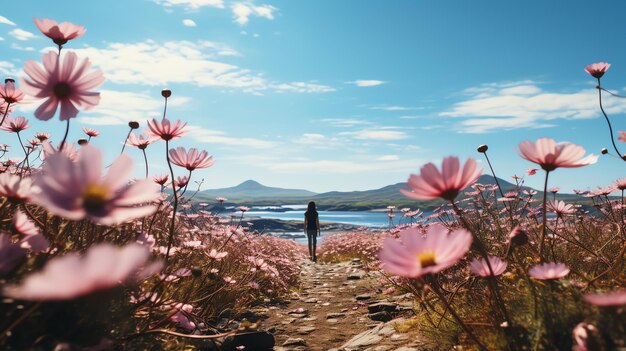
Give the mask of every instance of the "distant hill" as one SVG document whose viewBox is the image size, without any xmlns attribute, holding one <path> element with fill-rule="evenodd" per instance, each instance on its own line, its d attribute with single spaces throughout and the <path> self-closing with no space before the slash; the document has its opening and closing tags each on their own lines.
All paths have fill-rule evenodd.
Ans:
<svg viewBox="0 0 626 351">
<path fill-rule="evenodd" d="M 439 200 L 429 201 L 420 201 L 408 198 L 401 193 L 400 189 L 408 189 L 405 182 L 390 185 L 377 189 L 361 191 L 354 191 L 346 192 L 334 191 L 318 194 L 310 191 L 299 189 L 285 189 L 265 186 L 253 180 L 248 180 L 234 187 L 201 191 L 196 197 L 196 200 L 210 202 L 219 196 L 228 198 L 228 203 L 261 206 L 300 203 L 305 204 L 309 201 L 315 201 L 319 208 L 325 210 L 368 210 L 385 208 L 389 205 L 400 207 L 431 209 L 444 202 Z M 487 184 L 495 184 L 494 176 L 489 175 L 483 175 L 478 179 L 478 183 Z M 502 179 L 498 178 L 498 181 L 502 187 L 504 192 L 511 190 L 517 186 Z M 473 189 L 465 189 L 469 191 Z"/>
<path fill-rule="evenodd" d="M 265 186 L 253 180 L 247 180 L 236 186 L 227 188 L 206 190 L 198 193 L 199 197 L 212 200 L 216 197 L 224 197 L 230 200 L 243 200 L 266 199 L 274 199 L 278 198 L 282 199 L 299 198 L 308 198 L 317 194 L 308 190 L 294 189 L 287 189 Z"/>
</svg>

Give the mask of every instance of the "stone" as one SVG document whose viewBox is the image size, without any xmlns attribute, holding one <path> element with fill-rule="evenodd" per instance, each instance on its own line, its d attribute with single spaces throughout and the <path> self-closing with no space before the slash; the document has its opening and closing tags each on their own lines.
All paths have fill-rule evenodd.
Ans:
<svg viewBox="0 0 626 351">
<path fill-rule="evenodd" d="M 346 343 L 339 348 L 342 349 L 359 349 L 363 347 L 370 346 L 378 343 L 383 340 L 383 337 L 377 334 L 378 328 L 374 328 L 374 329 L 366 331 L 354 337 Z"/>
<path fill-rule="evenodd" d="M 333 324 L 338 323 L 338 319 L 327 319 L 326 322 L 329 323 Z"/>
<path fill-rule="evenodd" d="M 266 351 L 273 350 L 275 345 L 275 341 L 274 337 L 271 333 L 265 332 L 258 332 L 254 333 L 236 334 L 232 339 L 232 346 L 223 345 L 221 349 L 235 349 L 238 347 L 243 346 L 245 350 L 252 350 L 250 349 Z"/>
<path fill-rule="evenodd" d="M 304 339 L 300 338 L 288 338 L 283 344 L 282 346 L 284 347 L 289 346 L 306 346 L 306 343 Z"/>
<path fill-rule="evenodd" d="M 384 336 L 389 336 L 395 333 L 396 331 L 393 325 L 386 324 L 379 330 L 378 334 Z"/>
<path fill-rule="evenodd" d="M 410 347 L 400 347 L 398 348 L 397 348 L 393 351 L 420 351 L 416 348 Z"/>
<path fill-rule="evenodd" d="M 368 300 L 372 298 L 372 296 L 368 294 L 359 294 L 361 295 L 357 295 L 356 298 L 357 301 Z"/>
<path fill-rule="evenodd" d="M 368 314 L 368 317 L 373 320 L 377 321 L 386 322 L 390 321 L 392 318 L 392 317 L 391 313 L 384 311 L 380 311 L 382 312 L 377 312 Z"/>
<path fill-rule="evenodd" d="M 353 263 L 357 263 L 361 262 L 361 259 L 359 258 L 353 258 L 352 261 Z"/>
<path fill-rule="evenodd" d="M 372 313 L 383 312 L 396 312 L 397 310 L 398 305 L 397 303 L 387 302 L 378 302 L 376 303 L 370 304 L 368 307 L 368 312 Z"/>
<path fill-rule="evenodd" d="M 409 335 L 405 334 L 401 334 L 395 333 L 390 336 L 390 340 L 395 342 L 400 341 L 404 341 L 409 339 Z"/>
<path fill-rule="evenodd" d="M 393 347 L 394 346 L 386 345 L 379 345 L 377 346 L 376 346 L 365 349 L 365 351 L 388 351 L 392 349 Z"/>
<path fill-rule="evenodd" d="M 362 279 L 365 275 L 366 273 L 363 271 L 357 271 L 348 275 L 347 278 L 349 280 L 358 280 Z"/>
<path fill-rule="evenodd" d="M 327 319 L 334 319 L 347 316 L 346 315 L 346 313 L 338 313 L 334 312 L 336 313 L 328 313 L 326 316 Z"/>
<path fill-rule="evenodd" d="M 312 326 L 303 326 L 298 328 L 297 331 L 300 334 L 308 334 L 316 330 L 316 328 Z"/>
<path fill-rule="evenodd" d="M 314 298 L 309 298 L 311 299 L 307 299 L 302 302 L 309 303 L 317 303 L 318 301 L 318 300 Z"/>
</svg>

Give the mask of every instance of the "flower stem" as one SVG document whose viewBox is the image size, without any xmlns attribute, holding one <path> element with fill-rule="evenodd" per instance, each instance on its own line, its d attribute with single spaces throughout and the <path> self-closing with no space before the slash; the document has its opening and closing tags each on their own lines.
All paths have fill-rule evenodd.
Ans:
<svg viewBox="0 0 626 351">
<path fill-rule="evenodd" d="M 59 147 L 59 152 L 63 150 L 65 144 L 68 136 L 70 124 L 70 119 L 67 119 L 66 128 L 64 136 Z"/>
<path fill-rule="evenodd" d="M 7 116 L 9 112 L 9 109 L 11 104 L 9 102 L 6 107 L 6 109 L 1 121 L 0 122 L 0 127 L 4 122 L 4 121 Z"/>
<path fill-rule="evenodd" d="M 170 251 L 173 242 L 175 225 L 175 221 L 176 213 L 178 205 L 178 196 L 175 183 L 173 169 L 170 161 L 169 154 L 168 149 L 169 151 L 169 142 L 170 141 L 166 140 L 166 158 L 168 166 L 170 171 L 172 188 L 174 201 L 170 226 L 168 243 L 164 265 L 164 269 L 167 267 Z"/>
<path fill-rule="evenodd" d="M 600 83 L 600 78 L 598 78 L 598 88 L 599 104 L 601 111 L 603 115 L 604 116 L 609 128 L 610 136 L 613 147 L 617 154 L 622 160 L 626 161 L 626 156 L 623 155 L 618 149 L 615 143 L 612 126 L 608 117 L 603 107 L 602 100 L 602 91 Z"/>
<path fill-rule="evenodd" d="M 546 228 L 547 220 L 546 216 L 547 208 L 547 188 L 548 184 L 549 174 L 550 171 L 546 171 L 546 175 L 545 179 L 543 195 L 542 212 L 542 228 L 540 244 L 539 255 L 539 256 L 542 262 L 543 260 L 543 252 L 544 244 L 546 233 Z"/>
<path fill-rule="evenodd" d="M 477 345 L 480 350 L 485 351 L 489 351 L 481 342 L 471 330 L 462 320 L 460 317 L 448 302 L 447 300 L 440 290 L 436 281 L 432 276 L 429 280 L 429 284 L 433 291 L 438 297 L 445 307 L 461 327 L 468 335 Z"/>
<path fill-rule="evenodd" d="M 28 161 L 29 156 L 22 142 L 19 132 L 16 132 L 20 145 L 25 155 L 24 165 L 29 169 L 30 169 L 29 160 Z"/>
<path fill-rule="evenodd" d="M 129 137 L 132 132 L 133 129 L 131 128 L 129 131 L 123 144 L 123 146 L 121 150 L 120 155 L 124 152 L 125 147 Z"/>
<path fill-rule="evenodd" d="M 142 149 L 143 154 L 145 163 L 145 172 L 146 180 L 148 177 L 148 163 L 147 156 L 145 150 L 146 149 Z"/>
</svg>

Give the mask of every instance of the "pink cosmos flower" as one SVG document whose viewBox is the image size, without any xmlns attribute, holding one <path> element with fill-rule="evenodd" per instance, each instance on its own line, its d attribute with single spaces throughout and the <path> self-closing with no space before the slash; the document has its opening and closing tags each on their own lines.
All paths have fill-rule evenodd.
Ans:
<svg viewBox="0 0 626 351">
<path fill-rule="evenodd" d="M 156 212 L 156 206 L 152 203 L 158 200 L 159 194 L 154 183 L 148 180 L 139 180 L 129 185 L 128 177 L 132 170 L 132 159 L 126 155 L 120 155 L 112 164 L 107 175 L 102 178 L 102 154 L 97 148 L 86 146 L 80 150 L 77 162 L 73 162 L 63 154 L 57 153 L 49 156 L 43 168 L 43 172 L 36 181 L 41 188 L 41 193 L 36 197 L 36 202 L 54 214 L 73 220 L 78 220 L 86 217 L 97 223 L 104 225 L 112 225 L 121 223 L 130 219 L 143 217 Z"/>
<path fill-rule="evenodd" d="M 620 290 L 614 291 L 606 293 L 592 294 L 588 294 L 584 297 L 586 301 L 594 305 L 603 307 L 610 306 L 617 306 L 626 305 L 626 289 L 622 289 Z"/>
<path fill-rule="evenodd" d="M 4 100 L 7 105 L 19 103 L 22 101 L 25 95 L 23 92 L 15 88 L 15 83 L 11 80 L 7 80 L 3 86 L 0 82 L 0 98 Z"/>
<path fill-rule="evenodd" d="M 239 206 L 236 208 L 240 211 L 245 213 L 245 212 L 249 211 L 249 207 L 243 206 Z"/>
<path fill-rule="evenodd" d="M 212 248 L 208 254 L 208 255 L 210 258 L 218 261 L 224 258 L 224 257 L 228 255 L 228 252 L 218 252 L 217 250 L 213 249 Z"/>
<path fill-rule="evenodd" d="M 626 188 L 626 178 L 620 178 L 615 181 L 615 187 L 620 190 L 625 190 Z"/>
<path fill-rule="evenodd" d="M 78 154 L 74 145 L 75 144 L 66 144 L 60 152 L 60 151 L 49 142 L 51 141 L 46 141 L 42 143 L 43 149 L 42 159 L 44 160 L 52 155 L 59 153 L 63 154 L 73 162 L 77 160 Z"/>
<path fill-rule="evenodd" d="M 535 168 L 529 168 L 528 170 L 527 168 L 527 172 L 526 170 L 527 175 L 531 176 L 536 174 L 537 173 L 537 169 Z"/>
<path fill-rule="evenodd" d="M 566 142 L 558 143 L 554 140 L 549 138 L 539 138 L 536 143 L 525 141 L 519 144 L 520 153 L 523 158 L 539 165 L 546 171 L 552 171 L 560 167 L 570 168 L 586 166 L 597 162 L 598 157 L 592 154 L 584 157 L 585 149 L 580 146 Z"/>
<path fill-rule="evenodd" d="M 169 178 L 169 175 L 165 174 L 161 174 L 154 177 L 153 176 L 153 181 L 158 184 L 163 185 L 165 185 L 167 182 Z"/>
<path fill-rule="evenodd" d="M 178 166 L 183 167 L 190 171 L 192 171 L 198 168 L 207 168 L 213 165 L 214 163 L 213 157 L 208 155 L 207 151 L 198 152 L 197 148 L 190 148 L 188 152 L 182 147 L 177 147 L 179 148 L 169 150 L 169 155 L 171 162 Z"/>
<path fill-rule="evenodd" d="M 429 227 L 427 234 L 423 237 L 417 228 L 412 227 L 401 230 L 398 234 L 400 241 L 392 238 L 386 238 L 382 249 L 379 254 L 383 269 L 389 273 L 405 277 L 416 278 L 431 273 L 437 273 L 455 264 L 462 259 L 469 249 L 472 241 L 472 236 L 466 229 L 460 229 L 450 232 L 441 224 L 436 223 Z"/>
<path fill-rule="evenodd" d="M 220 203 L 225 203 L 223 202 L 227 201 L 227 198 L 221 197 L 217 197 L 216 200 L 217 201 Z"/>
<path fill-rule="evenodd" d="M 124 282 L 133 283 L 144 279 L 160 270 L 162 266 L 159 262 L 150 264 L 148 261 L 150 254 L 147 248 L 134 243 L 120 248 L 105 243 L 92 246 L 82 257 L 75 253 L 71 253 L 50 259 L 41 271 L 31 274 L 22 280 L 21 284 L 8 286 L 3 290 L 4 295 L 15 299 L 40 301 L 57 300 L 67 300 L 82 296 L 101 290 L 112 288 Z"/>
<path fill-rule="evenodd" d="M 33 189 L 31 179 L 27 177 L 20 177 L 20 176 L 8 173 L 2 173 L 0 176 L 0 197 L 6 197 L 10 202 L 15 203 L 28 202 L 32 195 L 33 191 L 39 190 L 37 188 Z"/>
<path fill-rule="evenodd" d="M 189 182 L 189 178 L 186 176 L 178 176 L 175 181 L 175 183 L 176 187 L 181 188 L 185 187 L 188 183 Z"/>
<path fill-rule="evenodd" d="M 9 234 L 0 233 L 0 276 L 6 275 L 6 274 L 11 272 L 20 262 L 26 259 L 26 252 L 21 249 L 19 245 L 11 243 Z"/>
<path fill-rule="evenodd" d="M 35 116 L 41 120 L 48 120 L 54 116 L 60 104 L 60 120 L 68 120 L 77 116 L 79 108 L 88 110 L 98 105 L 100 98 L 100 93 L 88 91 L 96 88 L 102 84 L 104 80 L 103 74 L 101 70 L 90 71 L 91 65 L 88 59 L 79 62 L 76 53 L 69 52 L 61 59 L 56 53 L 51 51 L 43 56 L 43 69 L 39 64 L 32 60 L 26 62 L 24 70 L 30 79 L 25 79 L 22 83 L 23 90 L 29 95 L 39 98 L 48 98 L 45 102 L 40 105 L 35 112 Z"/>
<path fill-rule="evenodd" d="M 84 133 L 90 137 L 96 137 L 100 135 L 100 132 L 94 129 L 85 127 L 82 129 Z"/>
<path fill-rule="evenodd" d="M 619 141 L 626 142 L 626 132 L 624 131 L 618 131 L 619 134 L 618 139 Z"/>
<path fill-rule="evenodd" d="M 12 224 L 14 229 L 19 233 L 26 237 L 19 243 L 22 248 L 31 250 L 34 252 L 38 252 L 45 251 L 49 246 L 49 241 L 40 233 L 39 229 L 34 222 L 29 219 L 27 215 L 20 210 L 17 210 L 14 215 Z"/>
<path fill-rule="evenodd" d="M 604 74 L 610 67 L 611 65 L 605 62 L 599 62 L 597 63 L 593 63 L 585 67 L 584 70 L 589 74 L 595 78 L 600 79 Z"/>
<path fill-rule="evenodd" d="M 566 205 L 564 201 L 556 200 L 558 201 L 550 201 L 548 205 L 552 210 L 554 212 L 559 216 L 572 214 L 575 213 L 576 209 L 575 209 L 573 204 L 567 204 Z"/>
<path fill-rule="evenodd" d="M 50 134 L 46 132 L 39 132 L 35 134 L 35 139 L 36 137 L 39 141 L 43 142 L 49 139 L 50 138 Z"/>
<path fill-rule="evenodd" d="M 25 117 L 20 116 L 13 119 L 11 117 L 7 117 L 4 122 L 0 127 L 0 129 L 6 131 L 11 132 L 18 133 L 26 129 L 30 128 L 28 121 Z"/>
<path fill-rule="evenodd" d="M 549 189 L 550 192 L 554 194 L 558 193 L 560 190 L 560 188 L 558 187 L 553 187 Z"/>
<path fill-rule="evenodd" d="M 561 263 L 554 263 L 544 263 L 533 267 L 529 269 L 528 273 L 534 278 L 540 280 L 545 280 L 558 279 L 564 277 L 571 271 L 565 264 Z"/>
<path fill-rule="evenodd" d="M 462 170 L 460 167 L 459 158 L 452 156 L 444 158 L 442 165 L 442 169 L 441 174 L 433 163 L 429 163 L 423 166 L 420 171 L 420 175 L 410 175 L 407 185 L 412 190 L 400 190 L 404 195 L 408 197 L 420 200 L 429 200 L 439 198 L 453 201 L 461 190 L 474 183 L 480 176 L 482 172 L 482 168 L 477 168 L 476 160 L 469 158 L 466 162 Z"/>
<path fill-rule="evenodd" d="M 492 275 L 487 264 L 484 260 L 480 259 L 475 259 L 470 262 L 469 268 L 471 272 L 476 275 L 484 277 L 490 276 Z M 489 262 L 491 266 L 493 272 L 493 276 L 498 276 L 502 274 L 506 269 L 508 264 L 507 261 L 503 260 L 498 257 L 494 256 L 488 256 Z"/>
<path fill-rule="evenodd" d="M 182 123 L 179 119 L 172 125 L 167 118 L 163 118 L 160 122 L 155 119 L 151 121 L 147 121 L 148 126 L 151 133 L 158 138 L 167 141 L 179 138 L 188 132 L 184 129 L 187 123 Z"/>
<path fill-rule="evenodd" d="M 128 145 L 136 147 L 142 150 L 146 149 L 148 145 L 149 145 L 157 140 L 158 139 L 154 136 L 150 134 L 147 135 L 141 134 L 138 136 L 134 133 L 130 133 L 128 137 L 127 143 Z"/>
<path fill-rule="evenodd" d="M 80 37 L 86 32 L 86 29 L 82 26 L 67 22 L 58 23 L 54 20 L 45 18 L 40 20 L 35 18 L 34 21 L 39 30 L 48 37 L 53 40 L 54 43 L 60 46 L 66 44 L 70 40 Z"/>
</svg>

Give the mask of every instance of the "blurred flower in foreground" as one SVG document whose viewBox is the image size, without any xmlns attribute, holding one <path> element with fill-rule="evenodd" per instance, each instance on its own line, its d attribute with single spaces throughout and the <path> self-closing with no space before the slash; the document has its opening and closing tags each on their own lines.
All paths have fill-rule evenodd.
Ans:
<svg viewBox="0 0 626 351">
<path fill-rule="evenodd" d="M 585 300 L 590 303 L 597 306 L 615 306 L 626 305 L 626 289 L 619 290 L 605 293 L 595 294 L 589 294 L 585 295 Z"/>
<path fill-rule="evenodd" d="M 386 238 L 382 249 L 379 254 L 383 269 L 389 273 L 405 277 L 416 278 L 429 273 L 437 273 L 457 263 L 469 250 L 472 240 L 472 235 L 466 229 L 459 229 L 449 232 L 443 225 L 435 224 L 430 227 L 424 237 L 417 228 L 402 229 L 398 235 L 400 240 Z"/>
<path fill-rule="evenodd" d="M 78 159 L 75 164 L 63 154 L 57 153 L 49 156 L 43 168 L 43 172 L 37 179 L 36 184 L 40 186 L 41 192 L 34 201 L 52 213 L 73 220 L 77 220 L 87 217 L 98 224 L 111 225 L 121 223 L 130 219 L 143 217 L 156 212 L 156 206 L 152 203 L 158 200 L 158 194 L 155 183 L 148 180 L 139 180 L 131 184 L 128 183 L 128 177 L 132 171 L 132 159 L 125 155 L 120 155 L 112 164 L 107 175 L 102 178 L 102 153 L 96 148 L 89 146 L 84 146 L 79 153 Z"/>
<path fill-rule="evenodd" d="M 54 116 L 60 104 L 60 120 L 67 120 L 76 117 L 80 108 L 88 110 L 98 105 L 100 98 L 100 93 L 89 91 L 98 87 L 105 81 L 101 70 L 90 71 L 91 65 L 90 61 L 86 59 L 79 62 L 77 55 L 73 52 L 69 52 L 64 55 L 62 60 L 57 53 L 51 51 L 43 56 L 43 67 L 33 60 L 27 61 L 24 67 L 24 71 L 28 76 L 22 83 L 22 88 L 28 95 L 38 98 L 48 98 L 36 110 L 34 114 L 39 120 L 48 120 Z"/>
<path fill-rule="evenodd" d="M 466 162 L 461 170 L 459 159 L 453 156 L 444 158 L 440 172 L 433 163 L 428 163 L 421 168 L 420 175 L 411 175 L 407 183 L 411 191 L 401 190 L 404 195 L 408 197 L 420 200 L 427 200 L 441 198 L 451 201 L 454 200 L 460 191 L 472 184 L 479 178 L 482 172 L 482 168 L 478 168 L 475 160 L 470 158 Z"/>
<path fill-rule="evenodd" d="M 558 279 L 564 277 L 571 271 L 565 264 L 561 263 L 542 263 L 544 264 L 533 266 L 535 267 L 530 268 L 528 272 L 530 275 L 532 277 L 539 280 L 545 280 Z"/>
<path fill-rule="evenodd" d="M 71 299 L 98 291 L 114 287 L 124 282 L 133 283 L 142 280 L 159 271 L 162 265 L 160 262 L 148 263 L 150 255 L 148 248 L 137 244 L 132 244 L 119 248 L 107 243 L 92 246 L 82 257 L 75 253 L 71 253 L 49 260 L 41 271 L 29 275 L 18 285 L 6 286 L 3 292 L 5 296 L 25 300 L 64 300 Z"/>
<path fill-rule="evenodd" d="M 485 260 L 481 259 L 475 259 L 470 262 L 470 270 L 473 274 L 484 277 L 491 276 L 491 272 Z M 502 274 L 506 270 L 508 263 L 498 257 L 492 256 L 488 256 L 489 262 L 493 272 L 493 276 L 497 276 Z"/>
</svg>

